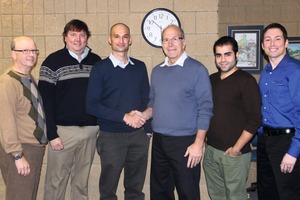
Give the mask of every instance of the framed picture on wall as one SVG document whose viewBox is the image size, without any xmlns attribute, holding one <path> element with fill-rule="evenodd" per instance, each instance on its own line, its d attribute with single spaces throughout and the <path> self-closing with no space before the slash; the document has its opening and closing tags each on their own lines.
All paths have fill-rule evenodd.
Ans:
<svg viewBox="0 0 300 200">
<path fill-rule="evenodd" d="M 260 73 L 263 67 L 263 56 L 261 50 L 260 42 L 261 38 L 261 34 L 263 30 L 263 26 L 262 25 L 259 25 L 255 26 L 228 26 L 228 35 L 233 37 L 234 38 L 235 38 L 238 43 L 239 50 L 238 61 L 237 65 L 238 67 L 251 73 Z"/>
<path fill-rule="evenodd" d="M 288 37 L 289 44 L 287 48 L 287 50 L 291 57 L 295 58 L 296 59 L 300 60 L 300 37 Z"/>
</svg>

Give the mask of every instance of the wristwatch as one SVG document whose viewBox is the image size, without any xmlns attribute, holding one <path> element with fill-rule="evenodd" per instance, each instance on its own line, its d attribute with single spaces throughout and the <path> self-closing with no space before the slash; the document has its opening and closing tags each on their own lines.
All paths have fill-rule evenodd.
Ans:
<svg viewBox="0 0 300 200">
<path fill-rule="evenodd" d="M 21 159 L 23 157 L 23 153 L 17 153 L 13 155 L 14 159 L 17 160 Z"/>
</svg>

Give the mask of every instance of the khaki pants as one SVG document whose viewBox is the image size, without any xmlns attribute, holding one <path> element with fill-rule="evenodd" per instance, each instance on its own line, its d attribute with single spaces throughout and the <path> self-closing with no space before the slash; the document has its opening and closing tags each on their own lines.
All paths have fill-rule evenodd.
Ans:
<svg viewBox="0 0 300 200">
<path fill-rule="evenodd" d="M 57 126 L 58 130 L 58 134 L 64 145 L 64 149 L 60 151 L 53 151 L 49 145 L 48 150 L 48 156 L 46 176 L 45 183 L 44 200 L 64 200 L 69 177 L 71 176 L 71 192 L 70 199 L 75 200 L 79 199 L 84 200 L 88 200 L 88 182 L 91 166 L 94 158 L 96 143 L 97 134 L 99 130 L 98 126 L 85 126 L 81 127 L 75 126 Z"/>
<path fill-rule="evenodd" d="M 209 195 L 212 200 L 247 200 L 246 183 L 250 167 L 251 157 L 251 152 L 242 155 L 238 157 L 232 157 L 229 155 L 224 156 L 224 152 L 207 145 L 205 151 L 203 162 L 203 167 L 205 174 L 206 181 Z"/>
<path fill-rule="evenodd" d="M 24 156 L 28 162 L 30 166 L 30 174 L 27 176 L 22 176 L 18 174 L 15 164 L 15 161 L 11 154 L 7 154 L 4 150 L 0 144 L 0 166 L 4 182 L 6 186 L 6 200 L 35 200 L 37 195 L 43 158 L 45 150 L 45 146 L 36 144 L 22 144 Z"/>
</svg>

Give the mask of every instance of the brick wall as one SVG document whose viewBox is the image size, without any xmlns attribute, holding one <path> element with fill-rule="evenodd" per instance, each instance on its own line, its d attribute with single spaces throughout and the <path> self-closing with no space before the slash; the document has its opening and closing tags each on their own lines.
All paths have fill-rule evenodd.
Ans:
<svg viewBox="0 0 300 200">
<path fill-rule="evenodd" d="M 117 22 L 124 22 L 130 26 L 133 39 L 133 44 L 130 50 L 130 55 L 144 61 L 150 74 L 153 66 L 162 61 L 163 57 L 161 50 L 152 47 L 145 42 L 141 34 L 141 23 L 144 16 L 147 12 L 155 8 L 162 7 L 168 8 L 176 13 L 180 19 L 182 26 L 186 33 L 187 47 L 188 54 L 204 63 L 207 67 L 210 73 L 216 72 L 212 50 L 212 46 L 215 40 L 220 36 L 227 35 L 227 25 L 266 25 L 275 21 L 281 23 L 287 28 L 289 36 L 300 36 L 300 17 L 299 12 L 300 4 L 300 0 L 271 0 L 267 1 L 257 0 L 140 0 L 1 0 L 0 7 L 0 74 L 11 65 L 10 50 L 10 42 L 13 37 L 21 35 L 25 35 L 33 37 L 36 42 L 40 52 L 38 63 L 33 72 L 36 78 L 38 75 L 39 66 L 47 55 L 63 47 L 63 39 L 61 35 L 65 23 L 74 18 L 81 19 L 87 23 L 92 33 L 92 37 L 89 40 L 89 45 L 94 52 L 105 58 L 110 52 L 110 47 L 107 43 L 107 37 L 110 26 Z M 96 155 L 94 163 L 92 167 L 92 174 L 90 180 L 90 199 L 98 199 L 98 177 L 100 169 L 98 155 Z M 202 175 L 201 185 L 202 195 L 202 200 L 208 199 L 204 180 Z M 255 164 L 251 166 L 250 178 L 249 182 L 255 180 Z M 44 165 L 41 180 L 39 199 L 41 199 L 43 188 L 43 183 L 45 166 Z M 0 199 L 3 198 L 4 187 L 1 175 L 0 176 Z M 149 173 L 148 171 L 145 187 L 145 192 L 148 193 L 149 187 Z M 119 195 L 122 196 L 122 186 L 118 190 Z M 255 75 L 257 79 L 259 75 Z"/>
<path fill-rule="evenodd" d="M 117 0 L 1 0 L 0 9 L 0 74 L 11 65 L 10 50 L 10 43 L 13 36 L 25 35 L 33 37 L 36 42 L 40 52 L 38 64 L 33 73 L 36 77 L 38 74 L 39 66 L 46 56 L 55 51 L 63 47 L 63 39 L 61 35 L 65 24 L 70 20 L 74 18 L 80 19 L 86 22 L 91 30 L 92 36 L 89 40 L 89 45 L 93 51 L 103 57 L 109 56 L 110 51 L 110 47 L 107 42 L 107 37 L 110 26 L 117 22 L 124 22 L 130 26 L 133 39 L 133 45 L 131 46 L 130 55 L 144 61 L 148 67 L 149 75 L 153 66 L 162 61 L 163 57 L 161 49 L 153 48 L 145 42 L 141 34 L 141 23 L 144 16 L 147 12 L 155 8 L 162 7 L 168 8 L 176 13 L 180 19 L 182 26 L 186 33 L 187 47 L 188 54 L 198 59 L 208 67 L 210 72 L 216 71 L 215 70 L 212 54 L 212 45 L 217 38 L 218 26 L 218 0 Z"/>
<path fill-rule="evenodd" d="M 89 45 L 95 53 L 99 54 L 103 58 L 109 55 L 111 51 L 110 47 L 107 42 L 109 29 L 115 22 L 123 22 L 130 26 L 133 39 L 133 44 L 130 50 L 130 55 L 136 58 L 143 60 L 146 64 L 150 75 L 152 68 L 164 59 L 161 49 L 153 48 L 145 42 L 141 34 L 141 23 L 143 18 L 147 12 L 155 8 L 162 7 L 167 8 L 175 12 L 180 19 L 182 27 L 186 33 L 187 49 L 187 53 L 191 56 L 199 60 L 206 65 L 210 73 L 216 71 L 214 64 L 214 59 L 212 53 L 212 46 L 218 35 L 218 6 L 219 0 L 0 0 L 0 75 L 12 64 L 10 52 L 10 44 L 13 37 L 22 35 L 26 35 L 34 38 L 40 51 L 38 63 L 36 67 L 33 71 L 33 75 L 38 79 L 38 72 L 41 64 L 46 56 L 64 46 L 62 35 L 63 28 L 66 23 L 73 18 L 77 18 L 86 22 L 91 30 L 92 36 L 89 40 Z M 99 199 L 98 186 L 100 167 L 99 157 L 96 153 L 90 179 L 89 189 L 90 193 L 90 200 L 94 200 Z M 47 156 L 45 155 L 38 197 L 38 200 L 42 199 Z M 202 174 L 201 186 L 202 200 L 208 199 L 204 177 Z M 148 171 L 145 186 L 146 200 L 149 200 L 149 168 Z M 2 178 L 0 174 L 0 199 L 4 199 L 4 187 Z M 118 195 L 121 200 L 123 196 L 123 188 L 121 182 L 118 191 Z M 70 200 L 67 194 L 66 200 Z"/>
<path fill-rule="evenodd" d="M 273 22 L 277 22 L 282 24 L 287 29 L 289 37 L 293 37 L 300 36 L 300 17 L 299 13 L 300 5 L 300 1 L 298 0 L 258 0 L 219 0 L 218 14 L 219 12 L 218 21 L 219 24 L 218 29 L 219 36 L 227 35 L 227 26 L 240 26 L 257 25 L 261 25 L 265 26 Z M 255 78 L 258 79 L 259 78 L 259 74 L 254 74 Z M 264 60 L 263 67 L 267 62 Z"/>
</svg>

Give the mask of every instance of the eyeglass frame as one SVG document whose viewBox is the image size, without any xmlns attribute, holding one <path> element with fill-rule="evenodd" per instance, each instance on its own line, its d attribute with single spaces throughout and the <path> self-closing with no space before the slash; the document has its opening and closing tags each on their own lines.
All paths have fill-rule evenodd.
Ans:
<svg viewBox="0 0 300 200">
<path fill-rule="evenodd" d="M 169 41 L 174 42 L 179 42 L 179 41 L 184 39 L 184 37 L 180 36 L 181 37 L 175 36 L 171 38 L 164 38 L 162 39 L 162 43 L 166 43 L 165 44 L 169 42 Z"/>
<path fill-rule="evenodd" d="M 12 49 L 12 51 L 18 52 L 22 52 L 24 54 L 30 54 L 30 52 L 33 54 L 39 54 L 39 50 L 37 49 L 31 49 L 33 50 L 27 49 L 20 49 L 22 50 L 16 49 Z"/>
</svg>

